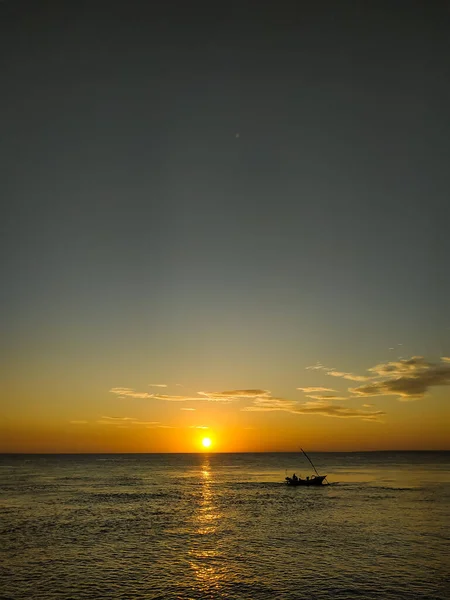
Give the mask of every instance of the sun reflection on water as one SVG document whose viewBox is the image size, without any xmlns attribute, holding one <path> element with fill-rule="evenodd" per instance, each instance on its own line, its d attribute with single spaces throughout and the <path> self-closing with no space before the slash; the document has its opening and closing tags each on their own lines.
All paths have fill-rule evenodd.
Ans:
<svg viewBox="0 0 450 600">
<path fill-rule="evenodd" d="M 198 508 L 194 517 L 195 529 L 194 537 L 195 543 L 189 552 L 190 558 L 189 563 L 200 589 L 204 593 L 218 590 L 222 585 L 221 581 L 225 578 L 225 573 L 222 567 L 223 562 L 217 538 L 217 532 L 220 515 L 216 500 L 216 494 L 214 490 L 214 479 L 210 464 L 209 457 L 205 455 L 200 472 L 200 481 L 201 491 Z"/>
<path fill-rule="evenodd" d="M 216 522 L 219 517 L 218 511 L 214 501 L 213 482 L 212 474 L 210 468 L 209 457 L 205 457 L 201 470 L 201 477 L 200 481 L 201 487 L 201 495 L 198 514 L 196 520 L 198 528 L 197 530 L 197 534 L 204 535 L 213 535 L 216 531 Z"/>
</svg>

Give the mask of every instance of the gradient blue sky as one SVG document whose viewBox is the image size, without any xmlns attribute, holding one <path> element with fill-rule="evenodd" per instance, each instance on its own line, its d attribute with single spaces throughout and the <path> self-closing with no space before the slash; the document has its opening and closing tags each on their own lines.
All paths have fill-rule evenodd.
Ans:
<svg viewBox="0 0 450 600">
<path fill-rule="evenodd" d="M 305 368 L 318 362 L 344 372 L 361 373 L 377 364 L 418 355 L 437 365 L 441 356 L 450 356 L 449 123 L 449 10 L 446 2 L 205 3 L 143 2 L 78 3 L 4 1 L 0 6 L 3 93 L 1 98 L 2 228 L 2 351 L 5 388 L 2 403 L 8 441 L 4 449 L 24 447 L 22 441 L 51 421 L 55 440 L 71 420 L 95 421 L 103 416 L 126 417 L 131 409 L 111 398 L 110 388 L 148 389 L 149 383 L 182 384 L 189 392 L 257 389 L 270 390 L 274 396 L 299 400 L 297 387 L 326 384 L 331 377 Z M 246 426 L 266 434 L 274 417 L 279 441 L 292 428 L 292 439 L 306 427 L 302 420 L 284 422 L 285 414 L 245 415 L 236 411 L 233 436 L 243 439 Z M 448 387 L 429 388 L 427 399 L 402 405 L 402 411 L 424 411 L 433 424 L 448 416 Z M 151 401 L 134 408 L 140 419 L 189 427 L 166 401 Z M 378 401 L 392 430 L 408 419 L 392 398 Z M 324 421 L 355 450 L 347 420 L 315 417 L 317 431 Z M 384 439 L 380 427 L 373 441 Z"/>
</svg>

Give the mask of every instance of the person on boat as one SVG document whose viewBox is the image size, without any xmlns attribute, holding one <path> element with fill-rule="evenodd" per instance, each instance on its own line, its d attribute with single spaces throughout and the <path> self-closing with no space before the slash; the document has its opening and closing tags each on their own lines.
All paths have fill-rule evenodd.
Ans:
<svg viewBox="0 0 450 600">
<path fill-rule="evenodd" d="M 295 473 L 294 473 L 292 477 L 293 482 L 294 481 L 297 481 L 298 479 L 298 478 Z"/>
</svg>

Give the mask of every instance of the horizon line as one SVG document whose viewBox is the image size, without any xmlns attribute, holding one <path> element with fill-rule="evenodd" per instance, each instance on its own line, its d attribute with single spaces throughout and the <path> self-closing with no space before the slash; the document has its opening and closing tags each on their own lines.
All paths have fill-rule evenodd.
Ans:
<svg viewBox="0 0 450 600">
<path fill-rule="evenodd" d="M 300 451 L 290 450 L 278 450 L 276 451 L 208 451 L 210 452 L 200 451 L 172 452 L 109 452 L 105 451 L 93 452 L 23 452 L 19 451 L 15 452 L 0 452 L 0 456 L 9 456 L 13 455 L 22 456 L 28 455 L 43 456 L 53 456 L 68 455 L 72 456 L 95 455 L 176 455 L 192 454 L 194 455 L 231 454 L 300 454 Z M 337 451 L 315 450 L 309 450 L 307 451 L 313 453 L 332 454 L 369 453 L 382 452 L 450 452 L 450 449 L 384 449 L 380 450 L 341 450 Z"/>
</svg>

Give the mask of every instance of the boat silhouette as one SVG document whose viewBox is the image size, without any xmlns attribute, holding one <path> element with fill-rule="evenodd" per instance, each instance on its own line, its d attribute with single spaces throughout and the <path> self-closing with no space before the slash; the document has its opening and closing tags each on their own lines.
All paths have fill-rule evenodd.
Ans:
<svg viewBox="0 0 450 600">
<path fill-rule="evenodd" d="M 297 477 L 294 472 L 292 477 L 285 476 L 286 484 L 290 486 L 321 486 L 326 479 L 326 475 L 321 476 L 317 471 L 314 465 L 309 457 L 301 447 L 301 450 L 312 466 L 316 474 L 309 477 L 309 476 L 304 479 Z"/>
</svg>

